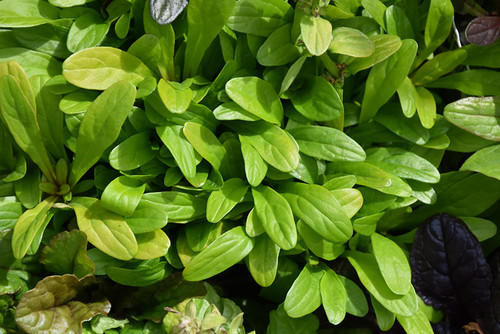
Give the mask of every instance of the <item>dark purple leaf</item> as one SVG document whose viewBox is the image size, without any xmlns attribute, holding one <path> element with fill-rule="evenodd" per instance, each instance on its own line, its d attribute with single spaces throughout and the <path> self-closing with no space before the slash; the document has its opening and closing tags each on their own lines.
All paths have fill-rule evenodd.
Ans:
<svg viewBox="0 0 500 334">
<path fill-rule="evenodd" d="M 454 317 L 469 316 L 474 318 L 480 315 L 482 310 L 489 301 L 491 296 L 490 289 L 492 282 L 492 275 L 477 238 L 472 234 L 464 222 L 458 218 L 444 213 L 440 213 L 433 216 L 422 224 L 416 234 L 410 257 L 410 262 L 412 269 L 412 282 L 417 292 L 421 296 L 425 303 L 443 311 Z M 459 319 L 464 321 L 468 319 Z"/>
<path fill-rule="evenodd" d="M 491 290 L 492 298 L 491 296 L 491 301 L 486 310 L 483 319 L 486 333 L 500 333 L 500 248 L 498 248 L 491 257 L 489 263 L 492 271 L 493 277 L 493 284 Z"/>
<path fill-rule="evenodd" d="M 466 36 L 469 42 L 481 46 L 485 46 L 493 44 L 500 36 L 500 16 L 485 16 L 476 18 L 470 22 L 466 29 Z"/>
<path fill-rule="evenodd" d="M 443 321 L 440 322 L 432 325 L 433 330 L 435 334 L 465 334 L 464 330 L 459 327 L 452 327 L 449 322 Z"/>
</svg>

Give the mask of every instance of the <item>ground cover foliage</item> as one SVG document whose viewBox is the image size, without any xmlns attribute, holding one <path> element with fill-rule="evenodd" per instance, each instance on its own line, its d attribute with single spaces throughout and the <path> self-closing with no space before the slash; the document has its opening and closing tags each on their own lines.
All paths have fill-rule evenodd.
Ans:
<svg viewBox="0 0 500 334">
<path fill-rule="evenodd" d="M 500 329 L 500 255 L 499 251 L 500 197 L 500 47 L 495 15 L 472 21 L 474 16 L 494 13 L 496 3 L 441 0 L 338 0 L 334 1 L 234 0 L 1 0 L 0 9 L 0 333 L 270 333 L 498 333 Z"/>
</svg>

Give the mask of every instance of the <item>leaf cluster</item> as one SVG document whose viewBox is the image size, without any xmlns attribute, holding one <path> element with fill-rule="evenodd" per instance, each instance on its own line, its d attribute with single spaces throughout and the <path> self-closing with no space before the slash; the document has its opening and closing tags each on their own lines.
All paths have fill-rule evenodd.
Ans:
<svg viewBox="0 0 500 334">
<path fill-rule="evenodd" d="M 89 332 L 244 333 L 242 311 L 248 316 L 247 329 L 271 334 L 316 332 L 338 326 L 348 329 L 353 318 L 364 318 L 368 332 L 386 331 L 399 326 L 408 333 L 433 333 L 432 324 L 444 319 L 419 284 L 418 265 L 409 261 L 410 250 L 427 248 L 418 226 L 440 211 L 460 218 L 474 236 L 453 247 L 434 246 L 449 260 L 458 247 L 469 246 L 468 240 L 479 239 L 469 247 L 472 258 L 491 253 L 498 245 L 500 182 L 499 41 L 488 46 L 462 45 L 454 36 L 452 0 L 329 0 L 237 0 L 109 0 L 0 0 L 0 295 L 0 315 L 9 320 L 14 308 L 17 325 L 29 333 Z M 80 291 L 104 284 L 120 284 L 128 296 L 97 292 L 82 300 Z M 240 306 L 200 282 L 208 280 L 220 285 Z M 443 310 L 455 314 L 458 307 L 452 303 Z M 426 284 L 440 283 L 440 278 L 424 278 Z M 247 285 L 258 292 L 247 298 Z M 476 289 L 489 285 L 481 280 Z"/>
</svg>

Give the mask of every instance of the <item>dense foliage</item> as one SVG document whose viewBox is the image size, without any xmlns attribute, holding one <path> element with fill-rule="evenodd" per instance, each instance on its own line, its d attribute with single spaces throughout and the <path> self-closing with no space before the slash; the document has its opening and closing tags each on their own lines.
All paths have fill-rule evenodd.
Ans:
<svg viewBox="0 0 500 334">
<path fill-rule="evenodd" d="M 484 31 L 476 22 L 469 29 L 470 45 L 461 26 L 471 21 L 470 13 L 494 11 L 469 1 L 421 0 L 216 0 L 0 0 L 0 332 L 55 333 L 264 333 L 273 334 L 406 332 L 411 333 L 462 333 L 476 329 L 493 333 L 500 329 L 498 230 L 500 222 L 500 45 L 494 16 Z"/>
</svg>

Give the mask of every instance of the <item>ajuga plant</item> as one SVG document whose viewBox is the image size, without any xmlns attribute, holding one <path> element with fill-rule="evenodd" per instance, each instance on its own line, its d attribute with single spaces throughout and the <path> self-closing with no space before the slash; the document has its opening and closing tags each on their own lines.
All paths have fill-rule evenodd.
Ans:
<svg viewBox="0 0 500 334">
<path fill-rule="evenodd" d="M 496 228 L 500 222 L 500 42 L 463 45 L 461 28 L 453 24 L 457 15 L 452 0 L 106 0 L 0 0 L 0 333 L 225 333 L 236 334 L 381 333 L 499 332 L 499 263 L 496 249 L 500 241 Z M 473 6 L 493 14 L 495 3 Z"/>
</svg>

